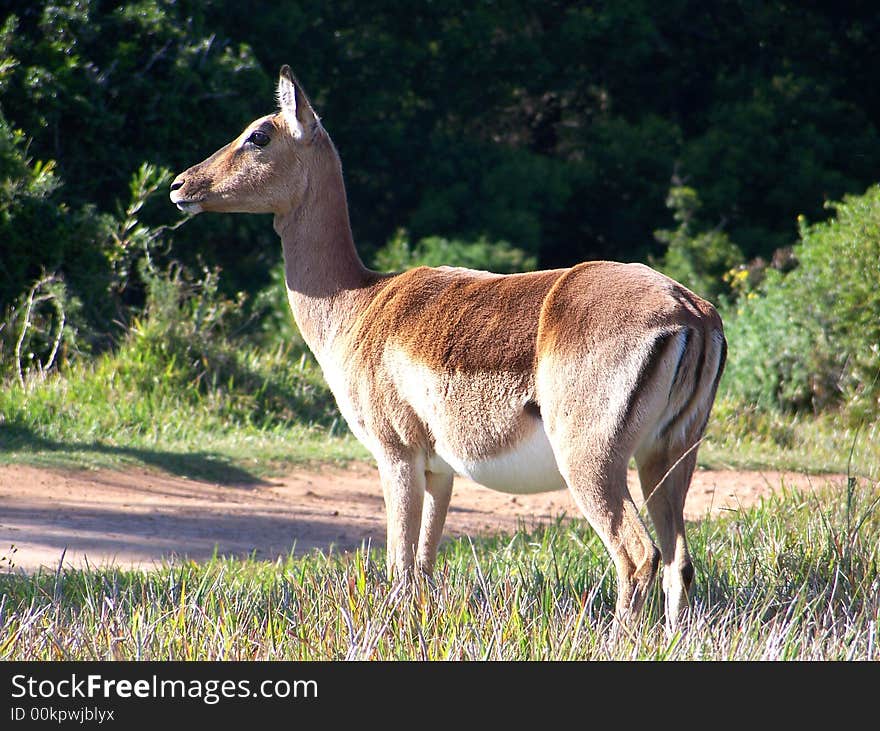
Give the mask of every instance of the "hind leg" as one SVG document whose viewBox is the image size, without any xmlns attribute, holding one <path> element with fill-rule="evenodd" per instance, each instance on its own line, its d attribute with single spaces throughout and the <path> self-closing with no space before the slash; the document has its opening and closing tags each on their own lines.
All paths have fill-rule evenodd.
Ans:
<svg viewBox="0 0 880 731">
<path fill-rule="evenodd" d="M 586 455 L 583 459 L 566 459 L 562 473 L 579 508 L 602 540 L 615 565 L 617 573 L 617 597 L 615 614 L 618 621 L 626 624 L 640 613 L 658 570 L 660 554 L 640 518 L 627 488 L 625 462 L 598 468 Z"/>
<path fill-rule="evenodd" d="M 664 565 L 662 582 L 666 625 L 668 633 L 674 631 L 688 606 L 694 581 L 694 567 L 688 550 L 683 512 L 685 500 L 696 462 L 696 450 L 690 452 L 676 464 L 680 451 L 670 453 L 667 447 L 654 446 L 639 451 L 635 454 L 643 493 L 647 501 L 647 507 L 656 531 Z"/>
<path fill-rule="evenodd" d="M 661 555 L 640 518 L 627 486 L 627 467 L 637 439 L 637 424 L 621 430 L 627 402 L 624 389 L 610 388 L 607 381 L 599 380 L 601 388 L 583 373 L 581 364 L 549 359 L 539 374 L 542 417 L 558 468 L 579 508 L 603 542 L 613 561 L 617 572 L 616 618 L 623 625 L 640 613 L 657 573 Z"/>
</svg>

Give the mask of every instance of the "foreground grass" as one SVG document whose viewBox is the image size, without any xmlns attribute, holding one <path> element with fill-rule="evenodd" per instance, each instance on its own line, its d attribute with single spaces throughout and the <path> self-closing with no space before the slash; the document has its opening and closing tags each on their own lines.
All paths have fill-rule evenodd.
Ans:
<svg viewBox="0 0 880 731">
<path fill-rule="evenodd" d="M 273 563 L 216 559 L 205 564 L 179 563 L 146 573 L 117 570 L 44 572 L 33 576 L 0 575 L 0 660 L 94 659 L 185 660 L 331 659 L 435 660 L 458 659 L 527 660 L 549 659 L 880 660 L 880 577 L 880 490 L 866 482 L 854 481 L 848 493 L 801 494 L 789 491 L 755 508 L 690 527 L 690 540 L 699 578 L 688 630 L 669 638 L 662 632 L 656 595 L 641 626 L 616 636 L 609 632 L 615 587 L 607 556 L 599 540 L 581 522 L 559 523 L 540 530 L 473 542 L 458 540 L 444 545 L 435 584 L 421 583 L 410 593 L 384 580 L 383 553 L 365 548 L 350 554 L 313 555 Z"/>
</svg>

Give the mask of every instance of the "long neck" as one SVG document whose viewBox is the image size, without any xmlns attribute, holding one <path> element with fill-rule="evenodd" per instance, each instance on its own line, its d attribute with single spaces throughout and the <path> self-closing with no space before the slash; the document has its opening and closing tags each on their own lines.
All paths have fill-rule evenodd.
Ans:
<svg viewBox="0 0 880 731">
<path fill-rule="evenodd" d="M 309 185 L 299 206 L 289 212 L 275 215 L 274 227 L 282 240 L 287 290 L 292 311 L 303 338 L 318 357 L 329 348 L 338 330 L 356 314 L 357 304 L 376 275 L 364 266 L 356 250 L 350 226 L 346 196 L 340 163 L 334 149 L 328 164 L 310 174 Z"/>
</svg>

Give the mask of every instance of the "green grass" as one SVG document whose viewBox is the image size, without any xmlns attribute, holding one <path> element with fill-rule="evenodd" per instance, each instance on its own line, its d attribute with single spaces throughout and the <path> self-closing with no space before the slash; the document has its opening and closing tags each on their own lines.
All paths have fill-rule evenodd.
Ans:
<svg viewBox="0 0 880 731">
<path fill-rule="evenodd" d="M 299 467 L 331 463 L 341 465 L 356 460 L 370 460 L 369 454 L 358 441 L 345 430 L 339 435 L 332 435 L 326 427 L 292 424 L 269 429 L 247 428 L 201 431 L 198 427 L 165 440 L 159 440 L 149 435 L 130 435 L 121 439 L 119 434 L 45 437 L 39 431 L 19 426 L 0 425 L 0 464 L 23 464 L 54 469 L 124 469 L 134 467 L 153 469 L 174 475 L 226 484 L 246 484 Z"/>
<path fill-rule="evenodd" d="M 199 281 L 173 267 L 163 274 L 146 268 L 147 304 L 130 322 L 114 348 L 96 356 L 63 358 L 61 366 L 44 376 L 33 369 L 23 372 L 0 350 L 0 463 L 26 463 L 44 466 L 123 469 L 132 465 L 154 468 L 189 477 L 231 482 L 248 481 L 289 468 L 292 464 L 336 462 L 367 458 L 367 453 L 348 433 L 319 369 L 287 317 L 273 331 L 276 337 L 265 339 L 255 330 L 241 299 L 228 300 L 220 293 L 218 275 L 208 272 Z"/>
<path fill-rule="evenodd" d="M 246 349 L 231 356 L 239 360 L 220 383 L 204 384 L 206 368 L 181 378 L 174 357 L 162 376 L 155 363 L 142 363 L 142 349 L 128 347 L 92 362 L 77 363 L 62 374 L 29 378 L 24 386 L 9 378 L 0 390 L 0 464 L 18 463 L 60 468 L 105 468 L 148 467 L 183 476 L 226 482 L 246 482 L 299 465 L 368 459 L 368 452 L 354 439 L 335 410 L 333 400 L 314 361 L 307 354 Z"/>
<path fill-rule="evenodd" d="M 874 480 L 880 479 L 880 421 L 853 425 L 844 415 L 832 412 L 814 416 L 760 411 L 723 398 L 716 401 L 699 454 L 699 465 L 713 469 L 777 469 L 815 474 L 824 473 L 855 474 Z"/>
<path fill-rule="evenodd" d="M 385 581 L 382 551 L 362 549 L 351 553 L 313 554 L 272 563 L 217 558 L 204 564 L 173 563 L 147 573 L 109 569 L 0 576 L 0 660 L 112 659 L 160 660 L 361 659 L 406 660 L 488 659 L 493 660 L 649 659 L 654 660 L 880 660 L 880 577 L 880 491 L 857 480 L 850 494 L 785 492 L 755 508 L 690 526 L 690 542 L 697 570 L 697 588 L 687 629 L 668 638 L 662 629 L 658 595 L 653 596 L 640 626 L 616 635 L 610 632 L 615 586 L 607 555 L 594 533 L 581 522 L 559 522 L 543 529 L 479 541 L 455 540 L 443 545 L 435 583 L 419 582 L 411 592 Z"/>
</svg>

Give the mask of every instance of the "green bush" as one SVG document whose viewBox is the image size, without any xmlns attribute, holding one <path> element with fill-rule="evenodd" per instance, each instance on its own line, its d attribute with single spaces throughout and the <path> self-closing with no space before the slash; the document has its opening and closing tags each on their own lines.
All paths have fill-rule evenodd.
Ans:
<svg viewBox="0 0 880 731">
<path fill-rule="evenodd" d="M 401 271 L 418 266 L 457 266 L 500 273 L 510 273 L 534 270 L 536 266 L 536 259 L 517 248 L 504 241 L 492 242 L 483 237 L 473 241 L 467 241 L 437 237 L 427 237 L 419 240 L 415 245 L 411 244 L 405 231 L 400 230 L 385 246 L 376 253 L 374 264 L 380 271 Z"/>
<path fill-rule="evenodd" d="M 671 209 L 675 220 L 680 225 L 674 230 L 660 230 L 655 232 L 655 238 L 667 247 L 660 262 L 651 262 L 667 275 L 680 282 L 696 293 L 718 305 L 726 304 L 731 298 L 733 293 L 724 275 L 743 262 L 743 255 L 740 249 L 723 231 L 716 229 L 697 233 L 693 230 L 695 226 L 694 218 L 701 205 L 697 192 L 693 188 L 675 184 L 670 190 L 666 206 Z"/>
<path fill-rule="evenodd" d="M 103 365 L 137 393 L 179 396 L 192 405 L 206 406 L 231 423 L 266 426 L 291 420 L 328 425 L 338 416 L 332 396 L 307 352 L 296 344 L 278 344 L 272 349 L 255 347 L 243 335 L 251 326 L 243 292 L 233 300 L 222 294 L 218 270 L 204 270 L 200 278 L 195 278 L 175 262 L 164 272 L 152 271 L 145 262 L 142 266 L 148 292 L 144 315 L 134 321 L 117 353 L 107 356 Z"/>
<path fill-rule="evenodd" d="M 72 355 L 104 350 L 112 344 L 112 330 L 127 323 L 143 301 L 145 285 L 138 273 L 140 261 L 152 261 L 164 244 L 161 237 L 167 227 L 148 228 L 140 220 L 143 206 L 160 190 L 164 190 L 171 178 L 170 171 L 143 162 L 131 177 L 129 185 L 130 201 L 124 208 L 120 204 L 117 216 L 96 213 L 89 205 L 75 212 L 54 199 L 59 183 L 52 163 L 34 162 L 24 156 L 24 133 L 9 128 L 0 116 L 0 239 L 4 244 L 4 255 L 0 263 L 0 303 L 9 303 L 0 310 L 0 374 L 16 373 L 21 380 L 28 371 L 44 372 L 54 366 L 63 366 Z"/>
<path fill-rule="evenodd" d="M 115 301 L 108 296 L 107 234 L 120 203 L 127 203 L 130 178 L 146 159 L 157 169 L 183 170 L 226 141 L 256 114 L 255 88 L 271 94 L 272 80 L 259 66 L 251 50 L 204 25 L 200 4 L 144 0 L 126 3 L 91 0 L 38 0 L 12 4 L 14 12 L 0 14 L 0 108 L 21 141 L 18 151 L 52 173 L 51 191 L 39 201 L 24 201 L 12 211 L 1 234 L 0 303 L 13 301 L 45 270 L 63 275 L 71 291 L 80 298 L 93 325 L 105 335 L 112 329 Z M 223 267 L 232 288 L 242 288 L 234 277 L 261 279 L 263 272 L 262 252 L 274 249 L 278 242 L 271 229 L 255 218 L 208 217 L 178 234 L 176 257 L 195 267 L 200 256 Z M 152 227 L 178 219 L 178 213 L 163 194 L 138 213 L 139 220 Z M 247 251 L 233 246 L 243 239 L 251 241 Z M 143 292 L 136 288 L 128 294 L 131 303 Z"/>
<path fill-rule="evenodd" d="M 28 140 L 22 131 L 11 126 L 0 111 L 0 281 L 0 376 L 15 374 L 22 378 L 29 370 L 44 371 L 65 360 L 75 352 L 89 351 L 94 337 L 86 321 L 104 318 L 108 323 L 111 315 L 105 297 L 109 269 L 104 250 L 112 225 L 112 217 L 98 214 L 92 206 L 85 205 L 75 210 L 59 200 L 58 191 L 61 185 L 54 160 L 35 160 L 28 154 Z"/>
<path fill-rule="evenodd" d="M 861 196 L 847 196 L 840 202 L 830 204 L 836 215 L 829 221 L 811 225 L 799 217 L 800 242 L 793 249 L 799 265 L 786 275 L 771 269 L 757 290 L 740 299 L 739 309 L 727 317 L 727 330 L 731 355 L 724 383 L 725 390 L 734 397 L 764 406 L 793 410 L 808 408 L 817 411 L 842 404 L 855 420 L 880 416 L 880 228 L 880 186 L 874 186 Z"/>
<path fill-rule="evenodd" d="M 259 291 L 254 298 L 251 306 L 252 316 L 258 323 L 257 331 L 251 336 L 255 343 L 267 348 L 290 347 L 303 351 L 306 347 L 292 314 L 288 300 L 283 259 L 279 259 L 278 263 L 271 268 L 268 285 Z"/>
<path fill-rule="evenodd" d="M 59 275 L 44 273 L 33 285 L 2 313 L 4 319 L 0 323 L 0 379 L 15 377 L 22 383 L 32 374 L 44 374 L 57 367 L 68 362 L 74 354 L 80 354 L 84 347 L 80 335 L 82 324 L 82 305 L 78 298 L 70 294 L 63 278 Z"/>
</svg>

